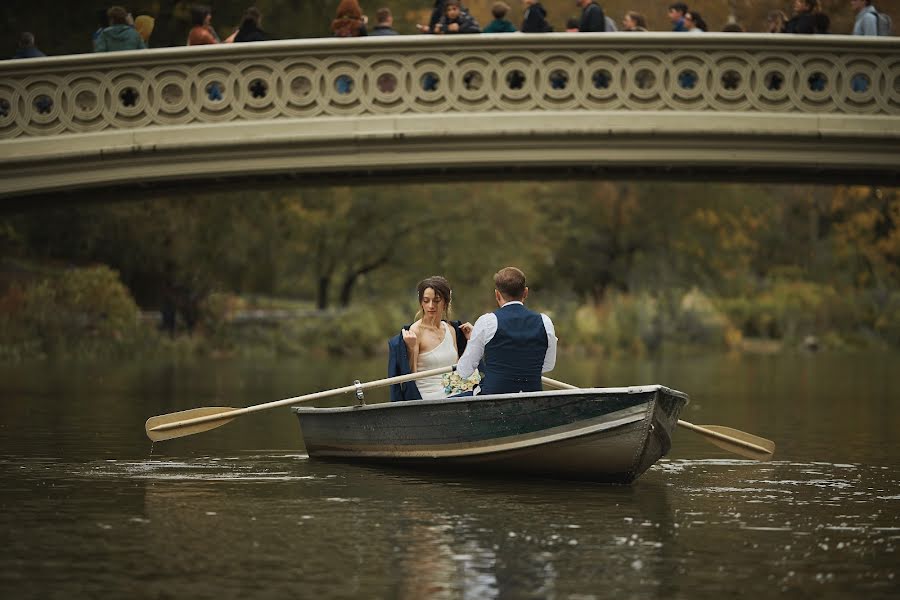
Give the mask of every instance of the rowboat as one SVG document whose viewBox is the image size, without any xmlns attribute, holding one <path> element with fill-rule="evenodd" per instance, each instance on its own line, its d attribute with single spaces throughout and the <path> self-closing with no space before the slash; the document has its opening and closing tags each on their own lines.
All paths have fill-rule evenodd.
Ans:
<svg viewBox="0 0 900 600">
<path fill-rule="evenodd" d="M 308 454 L 311 458 L 374 463 L 435 470 L 450 470 L 516 477 L 533 477 L 627 484 L 635 480 L 671 449 L 671 435 L 678 421 L 679 413 L 689 400 L 687 394 L 659 385 L 613 388 L 589 388 L 388 403 L 330 408 L 294 407 Z"/>
</svg>

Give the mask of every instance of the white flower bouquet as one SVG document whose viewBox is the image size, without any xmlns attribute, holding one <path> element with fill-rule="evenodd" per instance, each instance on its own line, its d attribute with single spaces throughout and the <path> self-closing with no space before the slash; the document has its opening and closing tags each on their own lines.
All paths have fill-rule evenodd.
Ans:
<svg viewBox="0 0 900 600">
<path fill-rule="evenodd" d="M 469 377 L 464 379 L 456 372 L 442 374 L 442 383 L 445 393 L 449 396 L 473 390 L 480 382 L 482 378 L 479 371 L 477 370 Z"/>
</svg>

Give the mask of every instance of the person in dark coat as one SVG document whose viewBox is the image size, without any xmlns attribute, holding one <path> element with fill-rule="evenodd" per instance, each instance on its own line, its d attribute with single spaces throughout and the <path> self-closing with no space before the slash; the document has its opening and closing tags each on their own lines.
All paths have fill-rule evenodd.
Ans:
<svg viewBox="0 0 900 600">
<path fill-rule="evenodd" d="M 579 28 L 580 32 L 606 32 L 606 19 L 603 9 L 593 0 L 577 0 L 577 5 L 582 8 L 582 13 Z"/>
<path fill-rule="evenodd" d="M 20 36 L 17 50 L 12 59 L 34 58 L 47 56 L 35 46 L 35 40 L 34 35 L 30 32 L 23 32 Z"/>
<path fill-rule="evenodd" d="M 468 34 L 481 33 L 481 28 L 474 16 L 464 9 L 459 0 L 446 0 L 445 5 L 445 12 L 444 16 L 435 27 L 434 33 L 439 34 Z"/>
<path fill-rule="evenodd" d="M 830 25 L 830 19 L 819 11 L 819 7 L 818 0 L 794 0 L 793 8 L 794 12 L 793 16 L 785 25 L 784 33 L 801 34 L 819 34 L 828 33 Z"/>
<path fill-rule="evenodd" d="M 261 29 L 262 15 L 260 11 L 255 7 L 251 7 L 246 10 L 240 27 L 233 40 L 235 43 L 246 42 L 267 41 L 269 37 L 264 30 Z"/>
<path fill-rule="evenodd" d="M 553 28 L 546 19 L 546 10 L 538 0 L 523 0 L 525 7 L 521 29 L 522 33 L 539 33 L 552 32 Z"/>
<path fill-rule="evenodd" d="M 393 29 L 393 17 L 389 8 L 381 8 L 376 11 L 376 25 L 369 34 L 373 36 L 389 36 L 398 35 L 397 31 Z"/>
</svg>

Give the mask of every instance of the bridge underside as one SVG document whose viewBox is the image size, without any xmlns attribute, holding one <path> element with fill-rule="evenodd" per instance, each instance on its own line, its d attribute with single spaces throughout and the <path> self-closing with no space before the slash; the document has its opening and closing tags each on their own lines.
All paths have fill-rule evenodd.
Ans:
<svg viewBox="0 0 900 600">
<path fill-rule="evenodd" d="M 88 190 L 98 194 L 149 193 L 218 185 L 251 189 L 266 185 L 357 184 L 390 181 L 409 183 L 440 181 L 601 178 L 856 184 L 896 186 L 900 183 L 900 132 L 890 132 L 894 119 L 863 116 L 793 115 L 716 114 L 706 117 L 699 132 L 696 116 L 666 112 L 622 114 L 523 113 L 352 118 L 333 118 L 298 122 L 274 120 L 217 125 L 201 132 L 196 126 L 77 135 L 59 139 L 40 138 L 18 143 L 16 156 L 8 157 L 0 167 L 0 191 L 5 205 L 51 201 L 54 197 Z"/>
</svg>

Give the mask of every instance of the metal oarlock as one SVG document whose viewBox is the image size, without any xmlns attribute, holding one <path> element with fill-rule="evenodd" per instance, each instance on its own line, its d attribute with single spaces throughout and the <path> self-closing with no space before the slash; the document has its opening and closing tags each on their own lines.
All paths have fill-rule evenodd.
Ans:
<svg viewBox="0 0 900 600">
<path fill-rule="evenodd" d="M 354 385 L 356 389 L 356 396 L 358 405 L 366 405 L 364 398 L 364 393 L 361 382 L 357 379 L 358 380 L 354 380 Z"/>
</svg>

